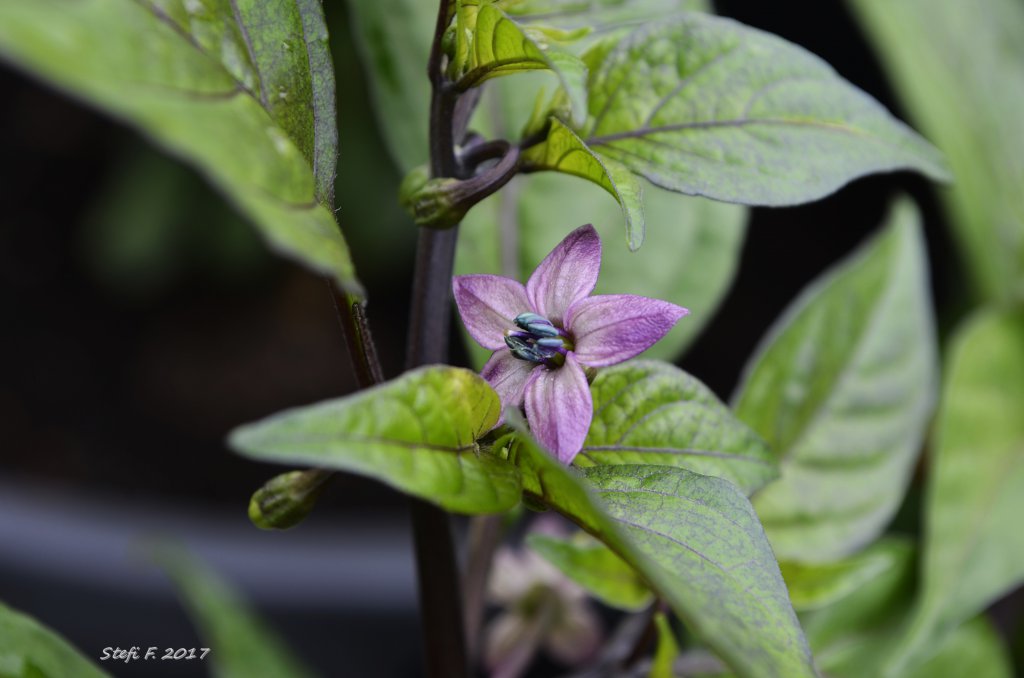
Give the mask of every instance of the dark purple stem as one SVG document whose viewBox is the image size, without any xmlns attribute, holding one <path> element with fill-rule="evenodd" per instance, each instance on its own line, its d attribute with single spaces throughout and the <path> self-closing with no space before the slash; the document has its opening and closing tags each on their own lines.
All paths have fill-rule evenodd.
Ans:
<svg viewBox="0 0 1024 678">
<path fill-rule="evenodd" d="M 435 506 L 417 499 L 411 499 L 411 507 L 420 601 L 420 613 L 426 664 L 426 678 L 469 678 L 459 578 L 449 515 Z M 410 326 L 407 348 L 407 368 L 447 361 L 450 312 L 449 298 L 458 226 L 446 230 L 420 229 L 413 283 Z M 451 0 L 441 0 L 428 70 L 432 88 L 430 115 L 430 144 L 431 172 L 434 177 L 455 177 L 457 170 L 453 128 L 456 94 L 446 81 L 442 68 L 443 57 L 441 43 L 451 15 Z"/>
</svg>

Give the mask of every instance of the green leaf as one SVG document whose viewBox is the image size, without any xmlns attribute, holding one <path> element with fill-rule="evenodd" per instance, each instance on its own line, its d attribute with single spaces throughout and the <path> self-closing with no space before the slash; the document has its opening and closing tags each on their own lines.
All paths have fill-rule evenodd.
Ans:
<svg viewBox="0 0 1024 678">
<path fill-rule="evenodd" d="M 0 603 L 0 675 L 4 678 L 62 678 L 69 675 L 78 678 L 109 678 L 109 674 L 99 668 L 56 633 L 35 620 Z"/>
<path fill-rule="evenodd" d="M 508 16 L 491 0 L 461 0 L 456 11 L 455 37 L 455 52 L 450 61 L 448 73 L 460 91 L 466 91 L 494 77 L 534 70 L 549 70 L 554 72 L 569 99 L 574 123 L 581 124 L 585 121 L 587 108 L 587 68 L 581 59 L 567 52 L 553 50 L 537 40 L 543 35 L 535 29 L 527 31 Z"/>
<path fill-rule="evenodd" d="M 549 170 L 571 175 L 587 180 L 603 188 L 614 197 L 621 207 L 626 226 L 626 238 L 631 250 L 639 249 L 645 235 L 643 204 L 643 191 L 640 181 L 622 164 L 600 156 L 587 147 L 573 131 L 556 118 L 551 118 L 549 132 L 545 141 L 527 150 L 521 155 L 522 171 Z"/>
<path fill-rule="evenodd" d="M 334 177 L 337 160 L 337 139 L 334 74 L 322 9 L 319 0 L 270 1 L 250 0 L 209 0 L 197 2 L 186 0 L 143 0 L 161 19 L 172 22 L 182 32 L 188 35 L 203 52 L 217 59 L 251 95 L 257 98 L 274 120 L 299 148 L 313 169 L 320 201 L 329 207 L 332 203 Z"/>
<path fill-rule="evenodd" d="M 567 539 L 534 532 L 527 537 L 527 544 L 570 579 L 585 589 L 593 596 L 609 606 L 626 611 L 639 611 L 651 603 L 652 595 L 649 588 L 636 571 L 606 546 L 581 533 Z"/>
<path fill-rule="evenodd" d="M 780 562 L 780 569 L 789 591 L 791 601 L 798 612 L 810 611 L 831 605 L 853 593 L 878 576 L 897 567 L 906 557 L 901 544 L 884 539 L 875 543 L 858 553 L 841 560 L 820 564 L 808 564 Z"/>
<path fill-rule="evenodd" d="M 302 678 L 314 675 L 294 657 L 278 636 L 220 577 L 180 550 L 163 545 L 155 549 L 155 558 L 171 578 L 203 641 L 211 650 L 206 660 L 213 665 L 213 675 L 219 678 L 278 678 L 284 676 Z"/>
<path fill-rule="evenodd" d="M 872 553 L 887 556 L 888 566 L 835 602 L 812 611 L 802 613 L 800 617 L 813 651 L 819 670 L 832 678 L 878 678 L 892 649 L 905 630 L 904 625 L 913 595 L 914 547 L 908 539 L 885 538 L 869 548 Z"/>
<path fill-rule="evenodd" d="M 351 13 L 353 38 L 359 48 L 367 75 L 367 80 L 380 124 L 380 129 L 392 155 L 404 173 L 427 162 L 429 154 L 428 136 L 431 89 L 425 70 L 428 61 L 437 13 L 436 4 L 417 0 L 349 0 L 348 5 Z"/>
<path fill-rule="evenodd" d="M 937 385 L 936 351 L 926 257 L 917 211 L 910 201 L 897 202 L 882 233 L 845 261 L 808 286 L 765 337 L 759 350 L 747 367 L 735 408 L 737 415 L 765 439 L 782 463 L 782 478 L 762 490 L 753 500 L 777 555 L 783 560 L 821 563 L 853 553 L 880 533 L 900 504 L 933 407 Z"/>
<path fill-rule="evenodd" d="M 778 567 L 757 517 L 746 498 L 729 482 L 672 467 L 629 465 L 602 466 L 583 469 L 582 477 L 561 465 L 535 445 L 525 433 L 519 433 L 518 456 L 525 496 L 562 513 L 604 542 L 636 569 L 701 639 L 708 643 L 739 675 L 759 678 L 815 676 L 810 653 L 789 601 Z"/>
<path fill-rule="evenodd" d="M 864 93 L 840 78 L 830 66 L 801 48 L 774 36 L 725 19 L 693 13 L 643 26 L 622 39 L 590 73 L 590 118 L 583 140 L 598 153 L 616 159 L 655 184 L 674 191 L 747 204 L 788 205 L 817 199 L 868 173 L 912 168 L 940 180 L 947 174 L 938 152 Z"/>
<path fill-rule="evenodd" d="M 255 459 L 293 465 L 308 465 L 351 472 L 375 478 L 399 490 L 433 502 L 449 510 L 466 513 L 496 513 L 514 507 L 520 500 L 520 481 L 514 466 L 483 449 L 475 441 L 497 424 L 500 408 L 499 398 L 480 376 L 461 368 L 434 366 L 405 373 L 402 377 L 353 395 L 279 413 L 258 422 L 240 427 L 231 433 L 229 444 L 242 455 Z"/>
<path fill-rule="evenodd" d="M 1024 536 L 1019 523 L 1024 509 L 1024 384 L 1024 312 L 989 311 L 977 315 L 957 333 L 950 349 L 942 404 L 936 423 L 935 444 L 925 506 L 926 523 L 922 562 L 922 586 L 914 626 L 895 667 L 925 650 L 933 638 L 940 638 L 1024 580 Z"/>
<path fill-rule="evenodd" d="M 215 34 L 234 20 L 227 5 L 164 2 L 168 9 L 129 0 L 83 0 L 71 3 L 58 0 L 10 0 L 0 4 L 0 56 L 32 74 L 136 127 L 161 147 L 195 167 L 258 226 L 269 247 L 335 279 L 347 290 L 361 294 L 346 244 L 329 209 L 321 204 L 333 174 L 333 118 L 325 108 L 333 97 L 328 81 L 332 79 L 322 58 L 323 39 L 322 22 L 303 1 L 303 38 L 294 37 L 293 50 L 306 53 L 314 65 L 309 72 L 293 73 L 286 95 L 313 94 L 299 105 L 312 112 L 313 124 L 308 128 L 286 108 L 267 112 L 251 85 L 260 72 L 233 34 Z M 195 34 L 207 36 L 202 40 L 182 28 L 188 8 L 196 10 Z M 206 38 L 222 48 L 213 54 L 202 47 Z M 285 128 L 272 114 L 281 115 L 293 128 Z M 317 164 L 316 178 L 309 162 Z"/>
<path fill-rule="evenodd" d="M 1009 657 L 998 632 L 985 617 L 977 617 L 958 628 L 946 640 L 930 660 L 904 674 L 905 678 L 963 678 L 967 676 L 975 676 L 979 678 L 1013 678 L 1014 672 Z"/>
<path fill-rule="evenodd" d="M 525 24 L 539 23 L 566 30 L 589 28 L 594 34 L 604 36 L 611 32 L 633 27 L 668 17 L 684 11 L 711 11 L 709 0 L 517 0 L 506 7 L 506 11 L 518 21 Z"/>
<path fill-rule="evenodd" d="M 1024 6 L 1017 0 L 988 0 L 983 7 L 959 0 L 849 0 L 880 54 L 894 86 L 912 117 L 947 156 L 956 184 L 940 193 L 948 208 L 978 294 L 991 300 L 1024 299 L 1024 193 L 1019 189 L 1024 183 L 1024 69 Z"/>
<path fill-rule="evenodd" d="M 673 664 L 681 652 L 668 618 L 664 613 L 657 613 L 654 618 L 655 625 L 657 630 L 657 644 L 649 678 L 674 678 Z"/>
<path fill-rule="evenodd" d="M 217 59 L 248 93 L 257 98 L 274 120 L 299 148 L 314 169 L 319 200 L 330 208 L 332 204 L 334 174 L 337 161 L 337 139 L 334 74 L 322 8 L 317 0 L 262 2 L 255 0 L 143 0 L 141 4 L 150 7 L 158 17 L 174 26 L 205 53 Z"/>
<path fill-rule="evenodd" d="M 594 408 L 594 419 L 577 461 L 577 465 L 638 464 L 676 466 L 706 475 L 722 477 L 735 484 L 748 495 L 778 477 L 778 465 L 765 443 L 733 414 L 710 390 L 694 377 L 671 365 L 652 361 L 631 361 L 625 364 L 601 370 L 591 386 Z"/>
</svg>

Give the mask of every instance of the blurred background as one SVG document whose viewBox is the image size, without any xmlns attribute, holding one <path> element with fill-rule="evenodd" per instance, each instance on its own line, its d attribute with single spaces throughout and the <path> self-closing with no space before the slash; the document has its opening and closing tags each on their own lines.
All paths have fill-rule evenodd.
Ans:
<svg viewBox="0 0 1024 678">
<path fill-rule="evenodd" d="M 355 385 L 325 281 L 269 254 L 249 227 L 192 171 L 155 150 L 138 134 L 0 65 L 0 315 L 0 598 L 55 628 L 93 659 L 108 645 L 201 646 L 167 579 L 149 563 L 140 546 L 144 538 L 165 537 L 180 542 L 232 582 L 312 667 L 329 676 L 416 676 L 420 660 L 406 500 L 374 482 L 346 475 L 333 483 L 309 521 L 288 533 L 264 533 L 249 525 L 245 510 L 252 491 L 281 469 L 247 462 L 226 450 L 223 437 L 232 427 L 287 407 L 348 393 Z M 925 179 L 902 173 L 860 180 L 824 201 L 795 209 L 754 209 L 737 277 L 718 314 L 679 363 L 727 399 L 758 339 L 799 290 L 877 228 L 893 195 L 910 192 L 924 211 L 941 335 L 961 315 L 968 302 L 948 231 Z M 339 92 L 340 160 L 336 193 L 340 220 L 370 297 L 370 318 L 388 377 L 401 371 L 415 230 L 396 202 L 399 177 L 378 132 L 343 1 L 326 0 Z M 904 119 L 872 51 L 841 3 L 717 1 L 718 12 L 802 44 Z M 106 665 L 117 675 L 205 675 L 200 663 Z M 915 530 L 918 516 L 906 509 L 898 518 L 899 529 Z M 1003 602 L 1004 630 L 1014 625 L 1014 603 Z M 453 333 L 453 360 L 464 361 L 459 335 Z"/>
</svg>

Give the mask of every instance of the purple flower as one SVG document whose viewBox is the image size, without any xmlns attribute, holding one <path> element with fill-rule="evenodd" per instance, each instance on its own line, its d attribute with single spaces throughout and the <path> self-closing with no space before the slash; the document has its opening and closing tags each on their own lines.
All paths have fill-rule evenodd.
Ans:
<svg viewBox="0 0 1024 678">
<path fill-rule="evenodd" d="M 568 465 L 581 448 L 593 416 L 590 390 L 584 367 L 600 368 L 620 363 L 639 354 L 664 336 L 688 310 L 667 302 L 633 295 L 590 295 L 596 285 L 601 261 L 601 242 L 595 229 L 589 224 L 574 230 L 540 263 L 525 286 L 515 280 L 493 275 L 455 276 L 453 283 L 454 297 L 467 330 L 482 347 L 495 351 L 480 373 L 497 392 L 504 407 L 524 406 L 534 437 Z"/>
<path fill-rule="evenodd" d="M 504 546 L 495 554 L 487 588 L 488 601 L 505 608 L 485 628 L 485 661 L 493 678 L 512 678 L 522 675 L 530 665 L 539 649 L 543 648 L 551 657 L 568 666 L 576 666 L 592 657 L 600 647 L 603 634 L 600 618 L 585 590 L 531 549 Z M 569 535 L 560 524 L 541 518 L 531 531 L 563 538 Z"/>
</svg>

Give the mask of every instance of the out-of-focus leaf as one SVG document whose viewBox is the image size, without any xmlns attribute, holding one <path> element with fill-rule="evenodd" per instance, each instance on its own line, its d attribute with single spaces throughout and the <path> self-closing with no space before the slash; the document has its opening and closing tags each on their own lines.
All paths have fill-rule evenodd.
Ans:
<svg viewBox="0 0 1024 678">
<path fill-rule="evenodd" d="M 630 465 L 601 466 L 584 469 L 582 476 L 556 462 L 523 433 L 520 425 L 517 462 L 522 470 L 525 496 L 562 513 L 607 544 L 640 573 L 702 640 L 708 643 L 740 676 L 763 678 L 816 676 L 808 647 L 792 608 L 777 565 L 754 511 L 745 497 L 729 482 L 673 467 Z"/>
<path fill-rule="evenodd" d="M 109 678 L 109 674 L 99 668 L 56 633 L 35 620 L 0 603 L 0 675 L 4 678 L 61 678 L 68 675 L 77 678 Z"/>
<path fill-rule="evenodd" d="M 820 563 L 842 557 L 867 544 L 881 532 L 900 504 L 933 407 L 938 380 L 935 342 L 926 256 L 917 212 L 912 203 L 903 200 L 895 205 L 884 231 L 851 257 L 807 287 L 762 341 L 761 347 L 746 369 L 736 402 L 736 414 L 766 440 L 782 464 L 782 478 L 758 493 L 753 500 L 777 555 L 783 560 Z"/>
<path fill-rule="evenodd" d="M 988 299 L 1024 298 L 1024 165 L 1024 35 L 1024 5 L 1018 0 L 988 0 L 982 4 L 955 0 L 848 0 L 878 49 L 895 89 L 914 119 L 947 156 L 956 182 L 941 194 L 949 208 L 978 293 Z"/>
<path fill-rule="evenodd" d="M 79 234 L 82 256 L 91 276 L 113 295 L 134 301 L 150 300 L 171 288 L 185 276 L 201 275 L 204 280 L 234 282 L 252 278 L 267 264 L 269 256 L 258 235 L 245 220 L 206 185 L 192 170 L 141 141 L 117 156 L 113 169 L 95 194 Z"/>
<path fill-rule="evenodd" d="M 643 205 L 643 191 L 640 181 L 622 163 L 601 157 L 586 146 L 575 133 L 556 118 L 552 118 L 548 135 L 545 141 L 525 151 L 521 157 L 523 171 L 550 170 L 582 178 L 603 188 L 616 199 L 620 206 L 625 220 L 627 242 L 631 250 L 638 250 L 643 241 L 645 231 Z"/>
<path fill-rule="evenodd" d="M 870 551 L 887 555 L 888 567 L 876 573 L 873 577 L 833 603 L 799 615 L 819 668 L 824 675 L 836 678 L 877 678 L 885 664 L 887 656 L 905 631 L 904 626 L 913 596 L 914 572 L 914 548 L 909 540 L 887 538 L 872 546 Z"/>
<path fill-rule="evenodd" d="M 947 177 L 940 154 L 871 98 L 842 79 L 825 62 L 785 40 L 726 19 L 691 13 L 639 27 L 606 53 L 592 69 L 589 81 L 589 122 L 581 138 L 598 153 L 616 159 L 655 184 L 674 191 L 745 204 L 784 205 L 807 202 L 829 194 L 855 178 L 876 172 L 913 168 L 939 180 Z"/>
<path fill-rule="evenodd" d="M 170 547 L 160 546 L 154 553 L 156 559 L 172 579 L 181 598 L 210 653 L 204 660 L 212 665 L 216 678 L 306 678 L 314 675 L 292 654 L 278 636 L 221 578 L 186 554 Z"/>
<path fill-rule="evenodd" d="M 956 629 L 942 644 L 935 655 L 925 663 L 911 669 L 903 675 L 907 678 L 963 678 L 969 676 L 975 678 L 1013 678 L 1014 673 L 1008 654 L 998 633 L 991 623 L 984 617 L 977 617 Z"/>
<path fill-rule="evenodd" d="M 905 549 L 900 544 L 884 539 L 858 553 L 838 561 L 811 565 L 781 561 L 780 568 L 795 609 L 799 612 L 814 610 L 833 604 L 851 594 L 878 576 L 895 568 L 906 559 Z"/>
<path fill-rule="evenodd" d="M 437 14 L 436 4 L 419 0 L 349 0 L 348 4 L 352 18 L 353 36 L 360 50 L 367 73 L 367 79 L 385 140 L 392 155 L 404 173 L 428 161 L 430 86 L 426 71 Z"/>
<path fill-rule="evenodd" d="M 236 451 L 253 459 L 347 471 L 368 476 L 453 511 L 467 513 L 497 513 L 516 506 L 520 498 L 519 474 L 514 466 L 478 446 L 477 440 L 497 423 L 500 410 L 499 398 L 482 378 L 466 369 L 437 366 L 407 372 L 402 377 L 349 396 L 278 413 L 261 421 L 236 428 L 228 441 Z"/>
<path fill-rule="evenodd" d="M 182 28 L 180 11 L 196 10 L 197 20 L 204 29 L 234 21 L 230 5 L 167 2 L 168 12 L 160 5 L 121 0 L 9 0 L 0 4 L 0 57 L 136 127 L 168 151 L 196 167 L 258 226 L 271 248 L 337 280 L 345 289 L 360 293 L 346 244 L 329 209 L 323 205 L 334 175 L 332 142 L 325 128 L 333 129 L 333 119 L 324 108 L 333 98 L 326 81 L 332 78 L 320 54 L 324 36 L 319 18 L 311 18 L 312 6 L 304 8 L 303 40 L 288 48 L 277 42 L 278 50 L 306 52 L 315 63 L 312 70 L 292 73 L 285 97 L 313 93 L 299 104 L 314 112 L 308 128 L 290 107 L 268 110 L 242 74 L 245 55 L 230 57 L 239 47 L 232 36 L 223 36 L 216 54 L 205 51 L 201 40 Z M 253 46 L 256 33 L 269 40 L 282 37 L 277 32 L 261 33 L 254 25 L 243 45 Z M 267 95 L 280 97 L 281 89 Z"/>
<path fill-rule="evenodd" d="M 934 641 L 984 609 L 992 601 L 1024 580 L 1024 533 L 1019 522 L 1024 511 L 1024 312 L 990 311 L 979 314 L 959 331 L 950 350 L 942 404 L 936 422 L 935 444 L 927 492 L 925 538 L 922 561 L 922 587 L 914 626 L 894 666 L 892 675 Z"/>
<path fill-rule="evenodd" d="M 554 72 L 569 100 L 574 124 L 584 124 L 587 108 L 587 69 L 582 60 L 566 51 L 555 50 L 537 40 L 542 35 L 535 29 L 528 32 L 490 0 L 462 0 L 456 3 L 454 52 L 448 66 L 448 74 L 462 92 L 475 87 L 488 80 L 499 76 L 535 70 L 549 70 Z"/>
<path fill-rule="evenodd" d="M 527 537 L 527 544 L 570 579 L 581 586 L 597 599 L 612 607 L 627 611 L 638 611 L 649 605 L 653 597 L 650 590 L 634 569 L 606 546 L 582 533 L 571 538 L 561 538 L 540 533 L 533 533 Z"/>
<path fill-rule="evenodd" d="M 631 361 L 601 371 L 591 386 L 594 408 L 594 418 L 583 448 L 577 458 L 577 465 L 637 464 L 678 466 L 701 474 L 726 478 L 748 495 L 779 476 L 777 462 L 764 442 L 744 424 L 701 382 L 672 365 L 651 361 Z"/>
<path fill-rule="evenodd" d="M 679 646 L 669 620 L 665 614 L 659 612 L 654 619 L 657 632 L 657 644 L 649 678 L 674 678 L 675 674 L 673 669 L 673 665 L 680 652 Z"/>
</svg>

